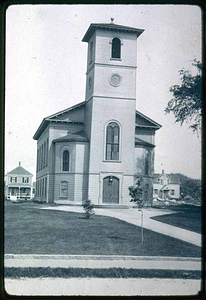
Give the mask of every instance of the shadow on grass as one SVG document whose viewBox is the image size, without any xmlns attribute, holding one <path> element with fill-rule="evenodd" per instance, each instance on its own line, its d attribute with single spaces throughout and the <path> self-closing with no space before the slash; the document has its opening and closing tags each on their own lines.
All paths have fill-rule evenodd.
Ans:
<svg viewBox="0 0 206 300">
<path fill-rule="evenodd" d="M 191 231 L 201 234 L 202 232 L 202 209 L 200 206 L 188 205 L 179 205 L 175 206 L 171 206 L 167 208 L 175 212 L 170 214 L 151 217 L 151 219 L 167 224 L 174 226 Z"/>
</svg>

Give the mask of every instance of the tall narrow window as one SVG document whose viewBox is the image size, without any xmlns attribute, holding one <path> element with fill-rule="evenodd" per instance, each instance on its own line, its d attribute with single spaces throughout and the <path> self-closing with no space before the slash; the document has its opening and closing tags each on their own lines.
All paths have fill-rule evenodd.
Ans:
<svg viewBox="0 0 206 300">
<path fill-rule="evenodd" d="M 40 171 L 40 147 L 38 150 L 38 171 Z"/>
<path fill-rule="evenodd" d="M 112 58 L 120 59 L 121 57 L 121 42 L 119 38 L 114 38 L 112 41 Z"/>
<path fill-rule="evenodd" d="M 46 166 L 46 142 L 44 142 L 44 169 Z"/>
<path fill-rule="evenodd" d="M 38 181 L 36 181 L 36 187 L 35 192 L 35 196 L 38 196 Z"/>
<path fill-rule="evenodd" d="M 42 198 L 44 198 L 44 177 L 42 180 Z"/>
<path fill-rule="evenodd" d="M 36 166 L 36 170 L 38 173 L 38 151 L 37 149 L 37 155 Z"/>
<path fill-rule="evenodd" d="M 41 150 L 41 171 L 43 168 L 43 145 L 42 143 Z"/>
<path fill-rule="evenodd" d="M 93 62 L 92 61 L 93 49 L 93 41 L 91 41 L 90 44 L 89 58 L 89 63 Z"/>
<path fill-rule="evenodd" d="M 40 178 L 39 183 L 39 197 L 41 197 L 41 184 L 42 182 Z"/>
<path fill-rule="evenodd" d="M 144 200 L 147 201 L 148 201 L 149 191 L 149 184 L 146 184 L 145 187 L 144 196 Z"/>
<path fill-rule="evenodd" d="M 43 168 L 43 145 L 42 143 L 41 150 L 41 171 Z"/>
<path fill-rule="evenodd" d="M 42 145 L 40 148 L 40 170 L 42 170 Z"/>
<path fill-rule="evenodd" d="M 119 126 L 117 123 L 113 122 L 112 122 L 107 125 L 106 139 L 106 160 L 119 160 Z"/>
<path fill-rule="evenodd" d="M 46 148 L 46 168 L 48 165 L 48 139 L 47 137 Z"/>
<path fill-rule="evenodd" d="M 45 177 L 45 198 L 47 198 L 47 177 Z"/>
<path fill-rule="evenodd" d="M 41 146 L 39 149 L 39 172 L 41 169 Z"/>
<path fill-rule="evenodd" d="M 65 150 L 63 153 L 63 171 L 69 171 L 69 151 Z"/>
<path fill-rule="evenodd" d="M 148 150 L 146 151 L 145 160 L 145 175 L 149 175 L 150 171 L 150 154 Z"/>
</svg>

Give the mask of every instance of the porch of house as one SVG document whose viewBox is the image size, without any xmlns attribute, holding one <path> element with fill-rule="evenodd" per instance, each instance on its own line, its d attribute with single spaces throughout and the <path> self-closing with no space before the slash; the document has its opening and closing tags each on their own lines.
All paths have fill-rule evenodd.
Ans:
<svg viewBox="0 0 206 300">
<path fill-rule="evenodd" d="M 11 199 L 11 196 L 15 196 L 18 199 L 32 199 L 32 187 L 12 187 L 14 186 L 10 187 L 9 185 L 7 192 L 7 198 L 10 199 Z"/>
</svg>

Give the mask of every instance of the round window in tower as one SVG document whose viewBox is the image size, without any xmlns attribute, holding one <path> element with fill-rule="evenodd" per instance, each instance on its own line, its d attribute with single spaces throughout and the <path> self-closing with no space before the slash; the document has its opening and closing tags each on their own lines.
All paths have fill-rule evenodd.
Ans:
<svg viewBox="0 0 206 300">
<path fill-rule="evenodd" d="M 120 85 L 121 81 L 121 76 L 118 74 L 112 74 L 112 76 L 111 76 L 109 81 L 111 85 L 116 87 Z"/>
</svg>

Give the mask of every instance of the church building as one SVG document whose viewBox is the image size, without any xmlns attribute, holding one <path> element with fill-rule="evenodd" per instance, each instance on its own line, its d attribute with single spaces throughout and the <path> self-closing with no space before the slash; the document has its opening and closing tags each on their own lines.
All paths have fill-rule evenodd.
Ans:
<svg viewBox="0 0 206 300">
<path fill-rule="evenodd" d="M 129 204 L 130 200 L 128 187 L 135 183 L 135 175 L 143 175 L 144 192 L 143 197 L 145 205 L 152 205 L 153 187 L 155 136 L 156 131 L 162 126 L 136 110 L 137 40 L 144 30 L 115 24 L 112 19 L 111 23 L 105 23 L 91 24 L 82 40 L 88 43 L 88 51 L 86 81 L 86 93 L 84 101 L 66 109 L 44 118 L 33 137 L 37 142 L 36 198 L 36 199 L 50 203 L 69 204 L 83 204 L 86 199 L 90 199 L 94 205 L 117 207 Z"/>
</svg>

